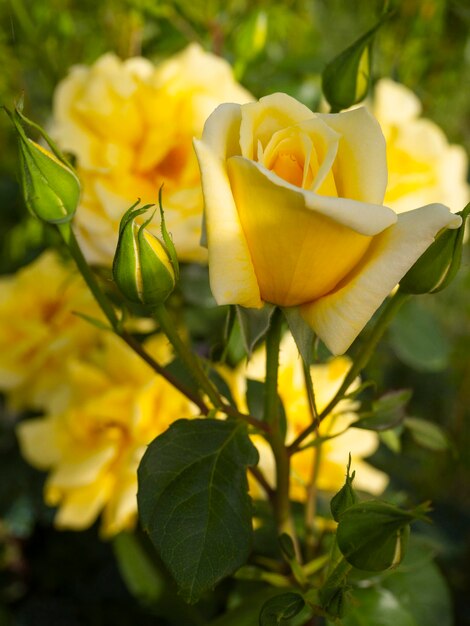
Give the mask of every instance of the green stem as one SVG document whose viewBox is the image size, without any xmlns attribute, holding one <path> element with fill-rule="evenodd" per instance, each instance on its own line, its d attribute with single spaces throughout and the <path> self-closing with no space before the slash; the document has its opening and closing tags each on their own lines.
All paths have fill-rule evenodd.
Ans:
<svg viewBox="0 0 470 626">
<path fill-rule="evenodd" d="M 279 353 L 283 322 L 282 311 L 276 307 L 271 318 L 266 340 L 266 376 L 264 392 L 264 421 L 270 426 L 271 432 L 268 439 L 275 459 L 276 469 L 276 489 L 273 500 L 279 533 L 286 532 L 295 538 L 291 516 L 289 494 L 290 468 L 290 460 L 285 445 L 281 419 L 278 395 L 278 383 Z"/>
<path fill-rule="evenodd" d="M 398 290 L 387 302 L 370 334 L 356 356 L 352 365 L 339 389 L 333 398 L 318 416 L 318 423 L 320 423 L 336 406 L 343 398 L 345 393 L 356 378 L 368 363 L 385 331 L 392 320 L 400 308 L 410 296 Z M 317 424 L 313 423 L 300 434 L 289 447 L 289 454 L 293 454 L 299 447 L 306 437 L 308 437 L 315 429 Z"/>
<path fill-rule="evenodd" d="M 192 377 L 199 387 L 208 397 L 215 408 L 225 409 L 225 404 L 219 393 L 213 385 L 203 368 L 198 358 L 182 340 L 175 326 L 172 318 L 169 314 L 164 304 L 162 304 L 154 308 L 153 313 L 161 328 L 166 335 L 173 346 L 176 352 L 183 362 Z"/>
<path fill-rule="evenodd" d="M 317 484 L 321 460 L 321 443 L 314 449 L 310 450 L 310 454 L 314 455 L 313 458 L 313 464 L 311 478 L 308 487 L 305 508 L 305 529 L 306 557 L 310 560 L 314 555 L 316 540 L 315 542 L 314 524 L 316 512 L 317 490 Z M 305 385 L 307 394 L 312 425 L 317 436 L 319 436 L 319 422 L 314 390 L 311 374 L 310 367 L 303 362 L 303 369 Z"/>
<path fill-rule="evenodd" d="M 111 303 L 100 287 L 95 277 L 83 255 L 74 234 L 70 223 L 57 225 L 57 227 L 64 240 L 75 263 L 87 285 L 104 314 L 110 323 L 114 331 L 119 334 L 119 320 Z"/>
<path fill-rule="evenodd" d="M 199 408 L 203 414 L 207 414 L 209 410 L 204 401 L 188 387 L 167 371 L 148 354 L 137 340 L 122 329 L 120 322 L 112 305 L 108 298 L 103 292 L 82 253 L 74 234 L 70 224 L 66 224 L 58 225 L 58 229 L 64 240 L 83 278 L 105 316 L 111 325 L 114 332 L 124 340 L 134 352 L 138 354 L 156 373 L 160 375 L 181 392 Z"/>
</svg>

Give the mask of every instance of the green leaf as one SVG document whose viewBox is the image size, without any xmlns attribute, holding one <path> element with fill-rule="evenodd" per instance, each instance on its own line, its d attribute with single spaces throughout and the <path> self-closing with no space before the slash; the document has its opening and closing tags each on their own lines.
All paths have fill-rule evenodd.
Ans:
<svg viewBox="0 0 470 626">
<path fill-rule="evenodd" d="M 311 364 L 313 359 L 313 350 L 315 335 L 312 329 L 301 316 L 298 307 L 290 307 L 286 308 L 283 308 L 283 312 L 302 359 L 307 366 Z"/>
<path fill-rule="evenodd" d="M 412 417 L 407 417 L 404 421 L 404 426 L 410 431 L 413 438 L 419 445 L 434 451 L 440 451 L 448 449 L 450 445 L 449 439 L 444 431 L 436 424 L 420 418 Z"/>
<path fill-rule="evenodd" d="M 398 390 L 392 391 L 384 395 L 372 404 L 372 411 L 364 413 L 364 417 L 360 416 L 360 419 L 350 425 L 359 428 L 378 431 L 390 430 L 405 420 L 405 409 L 413 393 L 409 390 Z"/>
<path fill-rule="evenodd" d="M 402 606 L 398 598 L 389 590 L 376 587 L 361 589 L 356 589 L 352 595 L 352 598 L 347 613 L 342 617 L 342 626 L 429 626 L 426 622 L 418 623 L 414 619 L 410 612 Z"/>
<path fill-rule="evenodd" d="M 131 593 L 143 603 L 156 603 L 160 598 L 165 589 L 166 585 L 163 575 L 154 565 L 148 555 L 147 555 L 135 534 L 122 532 L 115 537 L 113 543 L 113 548 L 121 575 L 125 582 L 127 587 Z"/>
<path fill-rule="evenodd" d="M 385 578 L 382 585 L 387 588 L 414 619 L 417 625 L 436 626 L 452 626 L 452 609 L 450 595 L 444 579 L 436 565 L 428 560 L 422 567 L 406 567 L 406 560 L 399 569 Z"/>
<path fill-rule="evenodd" d="M 251 513 L 251 501 L 248 495 L 246 467 L 258 463 L 258 453 L 248 437 L 246 426 L 237 422 L 202 419 L 176 421 L 169 429 L 150 444 L 143 458 L 138 471 L 139 486 L 138 493 L 139 514 L 144 528 L 149 534 L 163 561 L 173 576 L 185 600 L 194 603 L 203 593 L 244 564 L 249 554 L 252 540 Z"/>
<path fill-rule="evenodd" d="M 259 619 L 259 626 L 276 626 L 284 623 L 285 621 L 294 617 L 300 613 L 304 607 L 305 602 L 300 594 L 292 592 L 288 592 L 274 597 L 268 600 L 264 605 L 261 611 Z"/>
<path fill-rule="evenodd" d="M 390 335 L 391 345 L 399 358 L 406 364 L 419 371 L 441 371 L 448 366 L 451 347 L 447 337 L 443 334 L 441 324 L 437 317 L 430 311 L 419 304 L 414 300 L 405 304 L 399 314 L 392 323 L 390 329 Z"/>
<path fill-rule="evenodd" d="M 274 310 L 274 306 L 267 304 L 260 309 L 245 308 L 237 305 L 236 309 L 242 335 L 244 346 L 249 358 L 255 345 L 266 333 L 270 323 L 271 316 Z"/>
</svg>

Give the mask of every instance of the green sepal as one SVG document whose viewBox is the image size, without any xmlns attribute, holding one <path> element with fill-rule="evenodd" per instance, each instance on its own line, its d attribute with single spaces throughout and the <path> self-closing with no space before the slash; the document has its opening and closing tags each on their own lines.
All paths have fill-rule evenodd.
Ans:
<svg viewBox="0 0 470 626">
<path fill-rule="evenodd" d="M 162 199 L 163 183 L 159 190 L 159 206 L 161 221 L 161 231 L 162 237 L 166 247 L 166 250 L 169 256 L 175 275 L 175 281 L 177 282 L 179 279 L 179 264 L 175 247 L 172 238 L 167 230 L 165 220 Z"/>
<path fill-rule="evenodd" d="M 361 101 L 366 97 L 370 86 L 372 44 L 376 31 L 389 19 L 391 14 L 387 13 L 367 32 L 332 60 L 325 68 L 322 74 L 322 89 L 325 97 L 331 106 L 333 111 L 337 111 L 348 108 Z"/>
<path fill-rule="evenodd" d="M 154 212 L 148 220 L 141 225 L 138 231 L 137 237 L 140 262 L 142 297 L 143 302 L 150 305 L 163 303 L 173 291 L 175 286 L 175 274 L 171 274 L 162 262 L 156 263 L 155 260 L 156 255 L 154 250 L 147 240 L 146 235 L 156 240 L 156 245 L 161 246 L 160 242 L 156 237 L 146 230 L 146 226 L 150 223 L 153 217 Z"/>
<path fill-rule="evenodd" d="M 460 267 L 462 255 L 462 250 L 466 220 L 470 212 L 470 202 L 463 210 L 456 214 L 462 217 L 462 224 L 456 229 L 444 229 L 404 276 L 400 282 L 400 290 L 405 293 L 414 294 L 436 293 L 446 288 L 455 277 Z"/>
</svg>

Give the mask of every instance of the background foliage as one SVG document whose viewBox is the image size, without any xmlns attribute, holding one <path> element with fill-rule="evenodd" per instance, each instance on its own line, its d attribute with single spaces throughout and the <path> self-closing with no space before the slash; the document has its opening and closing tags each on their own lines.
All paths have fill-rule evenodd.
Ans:
<svg viewBox="0 0 470 626">
<path fill-rule="evenodd" d="M 47 125 L 54 87 L 73 63 L 90 63 L 109 49 L 124 57 L 141 54 L 157 62 L 195 40 L 234 63 L 239 80 L 257 96 L 278 90 L 290 93 L 314 109 L 319 103 L 319 74 L 327 61 L 372 25 L 384 4 L 376 0 L 277 0 L 190 0 L 100 0 L 4 0 L 0 5 L 0 102 L 9 106 L 24 92 L 26 114 Z M 415 501 L 432 498 L 434 526 L 421 529 L 438 552 L 440 565 L 453 593 L 456 624 L 470 624 L 469 587 L 470 523 L 470 429 L 470 272 L 468 244 L 460 274 L 450 288 L 437 296 L 417 298 L 399 315 L 367 371 L 382 389 L 413 388 L 410 415 L 427 418 L 445 428 L 452 444 L 449 452 L 438 439 L 419 442 L 418 432 L 408 429 L 384 441 L 373 462 L 393 476 L 390 491 L 398 502 L 411 492 Z M 42 476 L 21 462 L 12 431 L 13 416 L 2 412 L 0 431 L 0 625 L 83 624 L 171 624 L 164 615 L 154 616 L 147 596 L 141 609 L 127 590 L 112 553 L 133 549 L 126 542 L 113 545 L 99 541 L 96 529 L 77 534 L 51 531 L 51 516 L 41 500 Z M 470 84 L 470 8 L 465 0 L 398 0 L 390 3 L 396 15 L 380 32 L 375 49 L 374 77 L 391 76 L 411 88 L 421 98 L 425 115 L 440 124 L 451 141 L 463 144 L 470 153 L 470 99 L 466 85 Z M 0 164 L 0 272 L 9 273 L 32 259 L 48 242 L 51 234 L 25 214 L 16 180 L 16 143 L 6 116 L 0 116 L 0 144 L 3 148 Z M 206 284 L 204 272 L 188 267 L 181 287 L 191 304 L 187 320 L 195 337 L 220 332 L 223 315 L 200 315 L 213 302 L 201 288 Z M 217 615 L 217 604 L 203 607 L 206 614 Z M 159 581 L 167 596 L 173 593 L 166 581 Z M 179 616 L 180 623 L 198 618 Z M 393 451 L 401 444 L 401 457 Z"/>
</svg>

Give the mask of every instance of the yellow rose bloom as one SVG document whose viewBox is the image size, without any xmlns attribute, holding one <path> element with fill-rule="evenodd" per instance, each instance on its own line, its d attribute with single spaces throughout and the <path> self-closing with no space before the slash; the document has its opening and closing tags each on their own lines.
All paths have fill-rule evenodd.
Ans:
<svg viewBox="0 0 470 626">
<path fill-rule="evenodd" d="M 435 235 L 444 227 L 458 227 L 462 221 L 441 204 L 433 204 L 399 215 L 382 204 L 387 182 L 385 142 L 378 123 L 364 107 L 337 114 L 316 114 L 287 94 L 273 94 L 253 103 L 220 105 L 207 120 L 202 139 L 194 141 L 201 171 L 205 207 L 211 288 L 217 303 L 259 308 L 266 302 L 286 307 L 299 306 L 301 314 L 334 354 L 344 353 L 378 307 L 412 265 L 434 240 Z"/>
<path fill-rule="evenodd" d="M 112 54 L 103 55 L 91 67 L 75 66 L 56 89 L 51 133 L 63 150 L 73 153 L 77 160 L 77 170 L 83 186 L 82 197 L 74 222 L 76 232 L 88 261 L 110 265 L 116 248 L 119 221 L 126 209 L 140 197 L 144 203 L 156 203 L 160 186 L 165 183 L 163 198 L 167 228 L 172 234 L 180 261 L 206 261 L 206 250 L 200 246 L 202 206 L 199 172 L 191 143 L 192 137 L 201 135 L 206 117 L 223 101 L 246 103 L 252 98 L 234 79 L 231 68 L 226 61 L 202 50 L 198 45 L 192 44 L 180 53 L 156 66 L 142 57 L 122 61 Z M 155 234 L 159 233 L 159 219 L 155 220 Z"/>
<path fill-rule="evenodd" d="M 291 459 L 291 474 L 290 497 L 298 501 L 305 501 L 316 458 L 319 453 L 317 484 L 318 489 L 331 493 L 338 491 L 344 483 L 349 454 L 352 459 L 352 469 L 356 471 L 354 486 L 377 496 L 383 491 L 388 481 L 387 475 L 362 460 L 375 451 L 380 441 L 376 432 L 347 427 L 358 417 L 354 412 L 358 404 L 351 400 L 342 400 L 321 424 L 319 432 L 321 436 L 339 435 L 323 442 L 320 449 L 312 447 L 294 454 Z M 278 388 L 285 409 L 287 421 L 287 444 L 291 443 L 311 422 L 308 397 L 305 388 L 302 363 L 295 343 L 290 335 L 286 335 L 281 343 Z M 311 367 L 317 410 L 321 412 L 339 389 L 351 365 L 348 357 L 337 357 L 324 364 L 315 365 Z M 275 480 L 275 467 L 272 452 L 264 438 L 257 436 L 252 438 L 260 453 L 259 466 L 273 487 Z M 246 366 L 245 377 L 257 380 L 264 380 L 265 364 L 265 349 L 254 354 Z M 250 483 L 255 496 L 262 494 L 252 479 Z M 351 385 L 350 391 L 358 385 L 357 381 Z"/>
<path fill-rule="evenodd" d="M 74 312 L 84 313 L 101 319 L 100 311 L 83 281 L 70 265 L 56 254 L 50 251 L 44 253 L 35 261 L 13 275 L 0 278 L 0 390 L 6 393 L 11 404 L 17 408 L 41 408 L 49 404 L 60 391 L 64 380 L 66 365 L 70 357 L 84 355 L 96 341 L 101 331 L 88 322 L 77 316 Z"/>
<path fill-rule="evenodd" d="M 49 471 L 44 494 L 45 500 L 49 505 L 58 507 L 54 522 L 56 528 L 79 530 L 89 527 L 102 512 L 102 532 L 104 536 L 110 536 L 134 526 L 137 514 L 137 468 L 148 444 L 176 419 L 189 417 L 194 414 L 194 409 L 187 399 L 159 376 L 118 338 L 108 333 L 102 335 L 102 344 L 89 353 L 86 359 L 70 359 L 67 368 L 67 392 L 60 407 L 41 418 L 24 421 L 16 427 L 23 457 L 36 468 Z M 171 355 L 167 340 L 160 335 L 146 343 L 146 349 L 162 363 L 168 361 Z"/>
<path fill-rule="evenodd" d="M 416 207 L 432 202 L 439 202 L 449 206 L 454 213 L 463 209 L 470 199 L 470 190 L 467 182 L 468 160 L 464 147 L 449 144 L 442 130 L 433 121 L 421 117 L 421 103 L 415 94 L 404 86 L 384 77 L 375 85 L 372 111 L 380 124 L 386 140 L 388 170 L 389 174 L 384 203 L 398 213 L 411 210 Z"/>
</svg>

